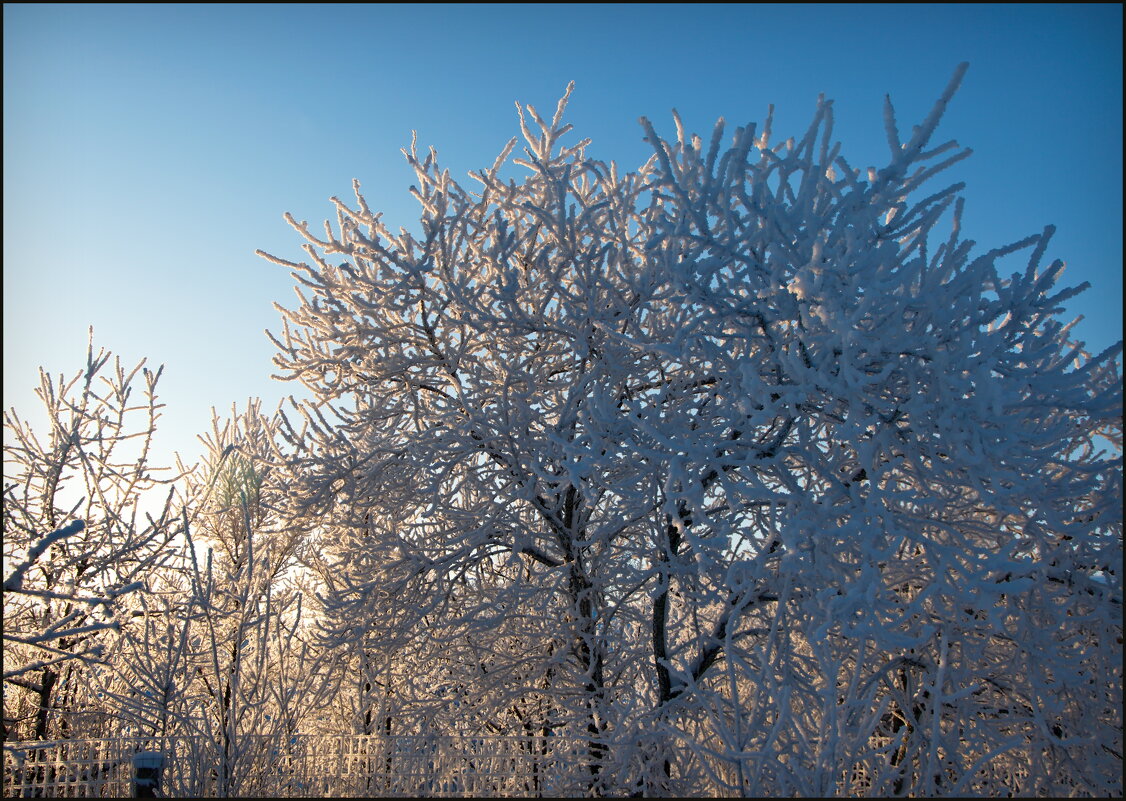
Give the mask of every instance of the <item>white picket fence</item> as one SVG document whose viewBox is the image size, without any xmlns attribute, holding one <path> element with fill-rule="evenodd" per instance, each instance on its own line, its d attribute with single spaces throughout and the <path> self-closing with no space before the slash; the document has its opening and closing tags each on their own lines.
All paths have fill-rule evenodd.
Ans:
<svg viewBox="0 0 1126 801">
<path fill-rule="evenodd" d="M 224 778 L 215 747 L 190 738 L 132 738 L 4 743 L 3 797 L 83 797 L 116 798 L 132 796 L 132 757 L 141 751 L 157 752 L 165 756 L 160 795 L 167 797 L 480 797 L 526 797 L 583 795 L 585 742 L 563 738 L 464 736 L 402 736 L 298 735 L 284 738 L 262 737 L 243 738 Z"/>
<path fill-rule="evenodd" d="M 164 757 L 160 788 L 162 797 L 268 797 L 272 798 L 343 797 L 581 797 L 591 794 L 590 745 L 586 738 L 490 736 L 295 735 L 291 736 L 242 736 L 224 764 L 218 744 L 199 738 L 129 738 L 3 743 L 3 798 L 124 798 L 133 796 L 133 757 L 140 752 L 156 752 Z M 741 794 L 742 778 L 731 755 L 694 748 L 684 741 L 661 748 L 633 748 L 666 755 L 674 764 L 672 782 L 661 791 L 659 775 L 647 794 L 702 797 L 730 797 Z M 873 780 L 893 745 L 890 739 L 840 776 L 839 794 L 849 796 L 871 796 Z M 1021 787 L 1020 779 L 1003 771 L 995 776 L 988 765 L 982 770 L 981 787 L 987 792 Z M 626 795 L 642 789 L 621 775 L 606 776 L 610 795 Z M 659 771 L 663 758 L 650 762 Z M 748 755 L 748 770 L 758 760 Z M 603 756 L 614 756 L 612 746 Z"/>
</svg>

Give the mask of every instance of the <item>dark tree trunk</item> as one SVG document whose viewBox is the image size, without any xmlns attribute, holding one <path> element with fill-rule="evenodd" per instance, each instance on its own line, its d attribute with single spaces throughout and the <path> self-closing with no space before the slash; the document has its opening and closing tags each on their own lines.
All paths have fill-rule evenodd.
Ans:
<svg viewBox="0 0 1126 801">
<path fill-rule="evenodd" d="M 36 723 L 34 733 L 34 739 L 39 740 L 49 739 L 48 734 L 49 718 L 54 688 L 59 674 L 49 667 L 44 667 L 43 676 L 38 695 L 39 695 L 38 708 L 36 714 Z"/>
</svg>

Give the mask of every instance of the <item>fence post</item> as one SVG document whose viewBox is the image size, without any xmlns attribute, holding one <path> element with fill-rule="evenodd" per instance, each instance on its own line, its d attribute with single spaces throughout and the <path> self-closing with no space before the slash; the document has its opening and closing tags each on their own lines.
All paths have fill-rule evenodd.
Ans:
<svg viewBox="0 0 1126 801">
<path fill-rule="evenodd" d="M 135 754 L 133 758 L 132 796 L 137 798 L 146 797 L 158 797 L 160 793 L 161 777 L 164 760 L 164 754 L 157 752 L 143 751 Z"/>
</svg>

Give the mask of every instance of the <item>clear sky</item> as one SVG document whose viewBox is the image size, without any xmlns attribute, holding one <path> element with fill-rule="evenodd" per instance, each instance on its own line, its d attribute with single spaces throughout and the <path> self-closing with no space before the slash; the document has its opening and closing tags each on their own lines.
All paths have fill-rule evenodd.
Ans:
<svg viewBox="0 0 1126 801">
<path fill-rule="evenodd" d="M 293 282 L 286 271 L 253 255 L 256 248 L 300 261 L 300 238 L 281 219 L 286 210 L 316 226 L 333 214 L 329 196 L 350 197 L 352 177 L 361 180 L 368 203 L 392 226 L 414 227 L 419 211 L 407 192 L 412 176 L 399 152 L 415 129 L 456 177 L 488 165 L 517 128 L 514 100 L 551 112 L 569 80 L 577 82 L 567 117 L 594 157 L 636 168 L 648 155 L 637 118 L 646 114 L 667 139 L 675 133 L 669 110 L 677 107 L 689 128 L 707 135 L 719 115 L 732 126 L 761 121 L 774 103 L 776 140 L 806 130 L 820 92 L 835 101 L 835 135 L 853 166 L 884 165 L 887 152 L 881 117 L 885 92 L 896 104 L 901 130 L 922 119 L 962 60 L 971 67 L 938 132 L 976 152 L 942 176 L 967 182 L 964 233 L 986 250 L 1057 225 L 1047 257 L 1067 260 L 1064 282 L 1094 284 L 1068 311 L 1086 316 L 1077 332 L 1095 350 L 1122 338 L 1122 7 L 1118 5 L 825 5 L 589 4 L 537 5 L 4 5 L 3 405 L 33 419 L 38 366 L 70 375 L 83 365 L 88 328 L 124 361 L 166 365 L 161 395 L 167 405 L 156 445 L 194 459 L 213 404 L 222 411 L 255 395 L 269 408 L 293 388 L 270 380 L 272 347 L 262 330 L 280 328 L 272 302 L 293 305 Z"/>
</svg>

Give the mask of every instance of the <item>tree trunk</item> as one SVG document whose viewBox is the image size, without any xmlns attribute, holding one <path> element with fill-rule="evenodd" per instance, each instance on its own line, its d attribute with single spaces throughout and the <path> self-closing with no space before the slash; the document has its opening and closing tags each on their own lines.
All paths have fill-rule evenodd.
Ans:
<svg viewBox="0 0 1126 801">
<path fill-rule="evenodd" d="M 49 739 L 48 735 L 49 717 L 54 688 L 59 674 L 49 667 L 44 667 L 43 676 L 38 695 L 39 696 L 38 707 L 36 714 L 36 724 L 34 732 L 34 739 L 39 740 Z"/>
</svg>

